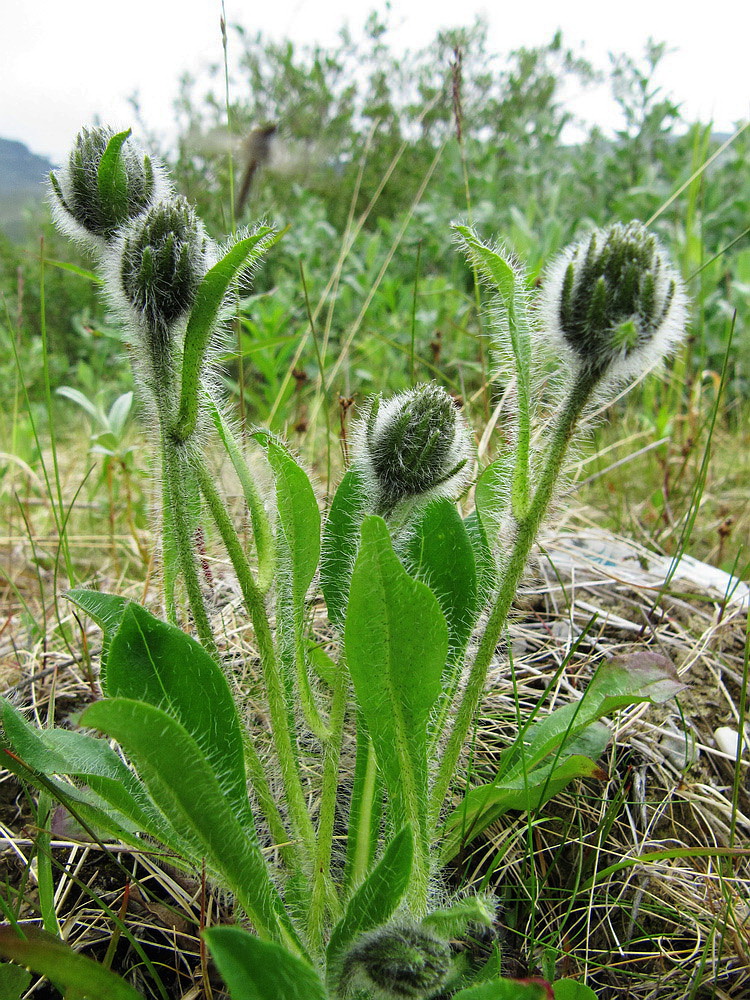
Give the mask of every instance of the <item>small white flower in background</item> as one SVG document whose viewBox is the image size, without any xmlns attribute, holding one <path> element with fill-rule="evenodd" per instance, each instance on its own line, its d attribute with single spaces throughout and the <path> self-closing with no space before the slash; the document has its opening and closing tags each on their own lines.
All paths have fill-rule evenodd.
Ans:
<svg viewBox="0 0 750 1000">
<path fill-rule="evenodd" d="M 545 277 L 539 305 L 545 334 L 553 338 L 578 371 L 607 383 L 627 382 L 639 377 L 673 349 L 683 336 L 687 317 L 687 300 L 683 282 L 657 238 L 636 221 L 594 231 L 586 240 L 570 245 L 551 266 Z"/>
</svg>

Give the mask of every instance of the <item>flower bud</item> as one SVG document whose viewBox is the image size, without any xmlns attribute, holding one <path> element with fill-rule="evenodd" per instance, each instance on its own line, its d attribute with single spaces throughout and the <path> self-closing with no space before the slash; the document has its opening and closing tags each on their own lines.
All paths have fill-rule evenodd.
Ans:
<svg viewBox="0 0 750 1000">
<path fill-rule="evenodd" d="M 114 258 L 117 266 L 117 283 L 128 306 L 151 337 L 164 345 L 169 340 L 172 329 L 192 308 L 198 287 L 208 268 L 208 241 L 203 225 L 184 198 L 158 204 L 124 230 L 119 251 Z"/>
<path fill-rule="evenodd" d="M 595 378 L 607 377 L 617 381 L 628 380 L 646 371 L 682 337 L 686 316 L 686 299 L 682 281 L 655 236 L 649 233 L 641 223 L 635 221 L 625 225 L 617 223 L 605 230 L 594 231 L 587 240 L 569 246 L 550 270 L 544 283 L 541 303 L 547 329 L 572 354 L 580 369 Z"/>
<path fill-rule="evenodd" d="M 59 179 L 53 172 L 50 176 L 53 209 L 58 227 L 72 236 L 101 249 L 111 242 L 119 227 L 141 214 L 168 192 L 169 188 L 161 168 L 154 165 L 148 155 L 123 133 L 116 137 L 109 127 L 82 128 L 77 137 L 66 166 L 61 170 Z M 102 162 L 109 148 L 109 170 L 101 171 Z"/>
<path fill-rule="evenodd" d="M 418 998 L 424 1000 L 435 995 L 445 985 L 451 966 L 451 952 L 448 944 L 419 926 L 391 926 L 381 928 L 361 937 L 348 952 L 344 964 L 344 973 L 347 980 L 385 1000 L 392 998 Z"/>
<path fill-rule="evenodd" d="M 386 401 L 376 398 L 359 436 L 358 449 L 359 461 L 376 495 L 377 505 L 387 513 L 400 502 L 411 497 L 443 495 L 458 496 L 466 481 L 462 473 L 468 461 L 470 450 L 469 431 L 451 396 L 435 383 L 417 386 Z"/>
</svg>

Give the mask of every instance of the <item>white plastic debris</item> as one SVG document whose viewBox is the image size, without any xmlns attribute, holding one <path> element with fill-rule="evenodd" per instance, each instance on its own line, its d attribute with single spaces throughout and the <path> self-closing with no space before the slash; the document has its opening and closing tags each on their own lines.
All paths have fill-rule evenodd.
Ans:
<svg viewBox="0 0 750 1000">
<path fill-rule="evenodd" d="M 668 576 L 686 588 L 693 587 L 710 595 L 733 609 L 746 610 L 750 607 L 750 587 L 738 578 L 685 554 L 674 564 L 671 558 L 656 554 L 636 543 L 622 539 L 604 531 L 590 530 L 584 533 L 555 536 L 544 540 L 544 552 L 558 573 L 569 577 L 574 571 L 578 577 L 583 568 L 590 567 L 608 578 L 641 587 L 657 588 L 663 585 Z"/>
<path fill-rule="evenodd" d="M 729 727 L 719 727 L 714 732 L 714 738 L 717 748 L 724 753 L 736 760 L 740 751 L 740 737 L 737 731 Z"/>
</svg>

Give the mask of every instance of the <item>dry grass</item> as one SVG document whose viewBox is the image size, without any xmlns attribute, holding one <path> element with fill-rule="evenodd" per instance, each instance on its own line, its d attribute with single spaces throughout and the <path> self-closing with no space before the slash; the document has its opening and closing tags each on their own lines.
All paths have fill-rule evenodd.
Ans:
<svg viewBox="0 0 750 1000">
<path fill-rule="evenodd" d="M 523 591 L 518 598 L 507 652 L 497 657 L 474 746 L 474 767 L 486 768 L 515 735 L 517 714 L 531 711 L 558 672 L 542 713 L 579 697 L 598 660 L 641 643 L 671 657 L 688 687 L 676 704 L 632 708 L 613 719 L 614 737 L 604 760 L 608 781 L 578 783 L 531 818 L 510 813 L 467 850 L 452 877 L 459 885 L 489 885 L 502 901 L 498 933 L 507 972 L 581 977 L 604 1000 L 693 1000 L 710 997 L 741 999 L 750 995 L 750 811 L 747 750 L 738 763 L 717 748 L 713 733 L 720 724 L 743 730 L 742 690 L 747 668 L 745 633 L 748 610 L 740 587 L 728 595 L 725 579 L 707 590 L 699 569 L 661 586 L 670 560 L 660 562 L 654 553 L 675 551 L 694 465 L 679 477 L 679 448 L 666 455 L 674 490 L 671 528 L 655 540 L 648 512 L 655 498 L 608 512 L 628 519 L 628 538 L 602 529 L 602 510 L 578 506 L 546 533 Z M 147 961 L 155 964 L 169 998 L 221 997 L 200 946 L 199 929 L 222 918 L 223 903 L 200 878 L 177 873 L 157 854 L 136 856 L 130 848 L 80 841 L 67 816 L 57 812 L 52 839 L 58 918 L 68 941 L 129 975 L 146 996 L 157 995 Z M 65 589 L 53 517 L 36 485 L 26 480 L 19 505 L 5 497 L 0 674 L 5 693 L 42 724 L 71 721 L 97 693 L 95 673 L 99 631 L 74 617 L 58 594 Z M 158 611 L 156 584 L 140 549 L 153 547 L 146 530 L 136 540 L 120 518 L 111 532 L 107 503 L 83 495 L 71 518 L 67 536 L 78 571 L 100 589 L 124 593 Z M 0 784 L 0 865 L 6 902 L 22 920 L 39 921 L 33 805 L 13 777 L 6 774 Z M 230 570 L 209 551 L 207 558 L 219 633 L 250 720 L 262 727 L 264 709 L 253 698 L 255 652 Z M 699 527 L 721 496 L 735 505 L 735 538 L 747 530 L 747 497 L 739 487 L 745 472 L 722 440 L 700 503 Z M 654 482 L 642 463 L 656 460 L 656 448 L 603 475 L 601 470 L 638 449 L 633 441 L 618 450 L 601 439 L 599 458 L 581 462 L 578 478 L 596 477 L 579 498 L 611 496 L 617 478 Z M 70 501 L 86 474 L 81 455 L 73 452 L 62 461 L 64 494 Z M 690 550 L 709 554 L 710 524 Z"/>
</svg>

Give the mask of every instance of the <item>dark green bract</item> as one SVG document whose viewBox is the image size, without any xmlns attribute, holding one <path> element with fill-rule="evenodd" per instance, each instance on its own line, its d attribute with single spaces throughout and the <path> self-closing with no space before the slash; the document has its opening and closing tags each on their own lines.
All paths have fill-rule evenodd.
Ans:
<svg viewBox="0 0 750 1000">
<path fill-rule="evenodd" d="M 152 202 L 155 194 L 155 176 L 150 158 L 128 143 L 129 131 L 116 134 L 108 127 L 82 128 L 77 136 L 61 183 L 54 174 L 50 175 L 53 189 L 63 209 L 86 231 L 107 241 L 113 237 L 120 226 L 145 211 Z"/>
<path fill-rule="evenodd" d="M 348 954 L 346 963 L 347 971 L 352 975 L 358 973 L 368 985 L 381 991 L 383 996 L 399 998 L 429 998 L 445 983 L 450 968 L 451 954 L 448 944 L 420 927 L 400 926 L 390 926 L 378 930 L 361 938 Z"/>
<path fill-rule="evenodd" d="M 189 312 L 195 300 L 196 292 L 205 272 L 206 236 L 194 212 L 185 199 L 180 198 L 156 206 L 129 228 L 123 242 L 120 270 L 123 291 L 130 305 L 142 316 L 147 328 L 160 338 L 166 338 L 174 324 Z"/>
<path fill-rule="evenodd" d="M 604 369 L 617 358 L 626 357 L 651 339 L 666 320 L 675 295 L 676 282 L 655 238 L 637 221 L 625 225 L 615 224 L 603 232 L 594 232 L 586 242 L 577 245 L 572 251 L 564 276 L 559 304 L 559 322 L 565 339 L 587 367 Z"/>
</svg>

